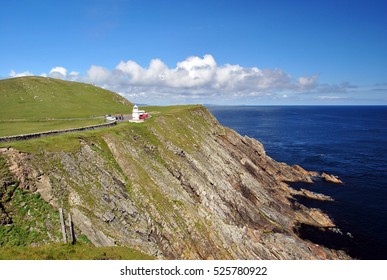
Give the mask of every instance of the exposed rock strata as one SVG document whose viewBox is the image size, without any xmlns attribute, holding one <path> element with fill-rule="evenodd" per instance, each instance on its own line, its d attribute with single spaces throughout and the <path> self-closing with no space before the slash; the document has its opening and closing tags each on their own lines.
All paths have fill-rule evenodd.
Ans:
<svg viewBox="0 0 387 280">
<path fill-rule="evenodd" d="M 301 223 L 322 227 L 334 227 L 333 221 L 318 209 L 311 209 L 292 201 L 295 194 L 324 199 L 329 199 L 305 190 L 298 192 L 290 188 L 286 182 L 312 182 L 315 175 L 297 166 L 290 166 L 275 161 L 266 155 L 262 144 L 252 138 L 239 136 L 235 131 L 221 127 L 214 117 L 200 106 L 180 116 L 159 115 L 152 125 L 143 124 L 139 126 L 127 125 L 115 128 L 116 133 L 106 133 L 100 136 L 80 139 L 82 147 L 75 152 L 50 152 L 44 151 L 34 154 L 21 153 L 11 148 L 0 150 L 8 159 L 11 170 L 24 188 L 40 192 L 43 198 L 55 207 L 63 207 L 72 213 L 77 232 L 85 234 L 96 246 L 119 245 L 128 245 L 160 258 L 175 259 L 330 259 L 349 258 L 346 254 L 325 248 L 299 238 L 294 232 L 294 227 Z"/>
<path fill-rule="evenodd" d="M 329 182 L 335 183 L 338 184 L 343 184 L 343 183 L 337 176 L 325 173 L 324 172 L 321 176 L 323 179 Z"/>
<path fill-rule="evenodd" d="M 334 199 L 332 197 L 318 193 L 313 192 L 302 188 L 298 191 L 292 191 L 292 194 L 296 195 L 300 195 L 310 199 L 320 200 L 323 201 L 334 201 Z"/>
</svg>

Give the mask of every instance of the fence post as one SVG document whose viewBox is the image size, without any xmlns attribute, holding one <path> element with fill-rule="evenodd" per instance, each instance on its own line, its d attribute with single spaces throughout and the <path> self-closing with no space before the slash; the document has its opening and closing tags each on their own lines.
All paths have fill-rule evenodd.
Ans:
<svg viewBox="0 0 387 280">
<path fill-rule="evenodd" d="M 63 208 L 59 208 L 59 212 L 61 225 L 61 229 L 63 238 L 63 242 L 67 243 L 67 238 L 65 226 L 63 211 Z"/>
<path fill-rule="evenodd" d="M 71 215 L 72 214 L 68 213 L 68 219 L 70 234 L 70 239 L 72 244 L 76 243 L 75 242 L 75 238 L 73 226 Z"/>
</svg>

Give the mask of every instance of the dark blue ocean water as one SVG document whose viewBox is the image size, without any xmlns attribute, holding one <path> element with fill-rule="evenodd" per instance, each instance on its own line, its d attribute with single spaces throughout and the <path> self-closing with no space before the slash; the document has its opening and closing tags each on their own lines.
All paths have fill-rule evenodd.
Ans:
<svg viewBox="0 0 387 280">
<path fill-rule="evenodd" d="M 348 252 L 353 257 L 363 259 L 387 259 L 387 106 L 257 106 L 225 107 L 209 106 L 208 108 L 223 125 L 232 128 L 242 135 L 247 135 L 256 139 L 264 144 L 267 154 L 276 160 L 291 164 L 298 164 L 306 169 L 338 175 L 344 182 L 345 186 L 320 182 L 314 184 L 294 185 L 295 188 L 301 187 L 334 197 L 335 202 L 321 202 L 298 197 L 297 201 L 310 207 L 320 208 L 330 216 L 342 231 L 343 235 L 331 232 L 324 234 L 317 230 L 307 227 L 299 231 L 302 237 L 335 249 L 342 249 Z M 348 231 L 354 238 L 347 236 Z"/>
</svg>

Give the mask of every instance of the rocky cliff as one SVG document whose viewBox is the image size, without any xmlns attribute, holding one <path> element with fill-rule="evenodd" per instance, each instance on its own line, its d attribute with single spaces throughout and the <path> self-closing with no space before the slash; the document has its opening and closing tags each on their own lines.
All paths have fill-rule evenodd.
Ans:
<svg viewBox="0 0 387 280">
<path fill-rule="evenodd" d="M 321 227 L 334 227 L 333 221 L 318 209 L 310 209 L 296 202 L 293 196 L 298 195 L 319 198 L 316 194 L 303 190 L 297 191 L 288 186 L 289 182 L 312 182 L 316 173 L 308 172 L 298 166 L 290 166 L 275 161 L 267 155 L 261 143 L 246 136 L 242 137 L 233 130 L 224 127 L 202 106 L 188 106 L 150 112 L 154 117 L 144 124 L 123 123 L 113 128 L 67 136 L 66 142 L 72 147 L 61 148 L 56 137 L 51 137 L 47 140 L 37 140 L 32 144 L 13 144 L 0 150 L 0 154 L 6 161 L 8 179 L 1 184 L 4 189 L 18 182 L 18 187 L 37 193 L 57 211 L 60 206 L 72 215 L 77 236 L 84 235 L 96 246 L 124 245 L 138 249 L 157 258 L 174 259 L 330 259 L 349 258 L 345 253 L 328 249 L 299 238 L 295 233 L 295 229 L 300 223 Z M 5 201 L 2 208 L 2 225 L 12 224 L 12 213 L 8 213 Z M 53 242 L 59 239 L 50 233 L 42 242 Z"/>
</svg>

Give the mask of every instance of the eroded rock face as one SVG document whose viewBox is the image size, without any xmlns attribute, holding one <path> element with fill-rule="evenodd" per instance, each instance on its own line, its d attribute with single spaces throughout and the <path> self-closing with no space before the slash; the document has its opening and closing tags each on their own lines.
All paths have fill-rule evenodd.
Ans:
<svg viewBox="0 0 387 280">
<path fill-rule="evenodd" d="M 343 184 L 343 183 L 337 176 L 325 173 L 322 173 L 321 177 L 325 180 L 329 182 L 335 183 L 338 184 Z"/>
<path fill-rule="evenodd" d="M 63 207 L 72 214 L 77 233 L 85 234 L 96 246 L 127 245 L 159 258 L 176 259 L 328 259 L 349 258 L 344 253 L 331 250 L 301 239 L 294 232 L 294 227 L 299 223 L 324 227 L 334 225 L 327 215 L 316 209 L 309 209 L 302 205 L 295 206 L 290 200 L 294 194 L 328 199 L 305 190 L 297 192 L 289 187 L 286 182 L 312 182 L 315 175 L 299 167 L 293 167 L 277 162 L 266 155 L 263 145 L 254 139 L 241 136 L 234 131 L 220 126 L 214 117 L 201 106 L 180 116 L 159 116 L 152 125 L 141 124 L 141 128 L 130 125 L 115 128 L 116 133 L 104 133 L 98 137 L 81 139 L 81 148 L 75 152 L 42 152 L 38 154 L 24 154 L 12 149 L 1 149 L 1 153 L 7 156 L 12 171 L 24 187 L 41 193 L 43 198 L 55 207 Z"/>
</svg>

